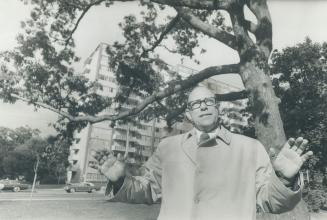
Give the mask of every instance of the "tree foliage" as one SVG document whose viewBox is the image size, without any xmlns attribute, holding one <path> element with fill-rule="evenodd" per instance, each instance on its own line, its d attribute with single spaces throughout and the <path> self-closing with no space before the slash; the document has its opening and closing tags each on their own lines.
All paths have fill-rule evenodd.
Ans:
<svg viewBox="0 0 327 220">
<path fill-rule="evenodd" d="M 273 83 L 276 94 L 281 100 L 280 109 L 281 115 L 283 119 L 285 131 L 288 137 L 301 136 L 306 137 L 310 142 L 311 149 L 315 152 L 316 159 L 311 161 L 309 167 L 313 173 L 318 170 L 323 173 L 327 167 L 327 85 L 327 65 L 326 61 L 327 55 L 327 43 L 320 44 L 312 42 L 308 37 L 304 42 L 292 47 L 288 47 L 280 51 L 274 51 L 272 55 L 272 71 Z"/>
<path fill-rule="evenodd" d="M 4 101 L 11 102 L 21 99 L 37 107 L 44 107 L 63 115 L 54 126 L 64 138 L 71 138 L 74 131 L 85 127 L 88 118 L 79 117 L 85 115 L 94 116 L 113 102 L 107 98 L 98 95 L 97 90 L 101 90 L 101 86 L 96 82 L 91 82 L 72 68 L 74 62 L 79 61 L 74 52 L 74 43 L 73 34 L 82 19 L 87 13 L 90 8 L 102 4 L 109 8 L 114 2 L 105 0 L 99 1 L 90 0 L 70 1 L 34 1 L 27 1 L 34 6 L 30 19 L 21 22 L 22 32 L 17 38 L 18 46 L 15 50 L 3 52 L 1 56 L 2 79 L 0 79 L 0 96 Z M 175 87 L 181 80 L 181 76 L 172 70 L 160 57 L 155 48 L 164 48 L 173 53 L 177 53 L 194 59 L 199 42 L 199 37 L 205 36 L 201 30 L 190 28 L 186 20 L 163 4 L 158 4 L 148 1 L 139 1 L 140 10 L 138 15 L 133 14 L 125 16 L 122 22 L 118 24 L 123 33 L 124 39 L 115 42 L 107 48 L 110 67 L 116 74 L 117 81 L 121 85 L 114 102 L 126 103 L 130 94 L 148 97 L 168 86 Z M 178 119 L 185 108 L 185 99 L 181 99 L 179 95 L 173 95 L 176 91 L 172 91 L 149 101 L 145 106 L 129 115 L 133 115 L 144 110 L 138 117 L 147 120 L 160 116 L 164 118 L 171 124 Z M 193 10 L 194 16 L 198 17 L 200 22 L 207 22 L 225 31 L 231 31 L 231 27 L 227 27 L 224 23 L 225 19 L 218 10 Z M 164 108 L 162 103 L 152 103 L 164 98 L 163 105 L 174 104 L 174 108 Z M 164 80 L 163 73 L 169 75 L 170 81 Z M 202 79 L 198 79 L 188 84 L 194 85 Z M 123 115 L 110 120 L 116 120 L 127 117 Z M 179 93 L 184 97 L 183 89 L 179 89 Z M 174 42 L 174 48 L 168 48 Z M 68 114 L 70 120 L 66 120 Z"/>
<path fill-rule="evenodd" d="M 39 135 L 40 131 L 35 129 L 32 129 L 28 127 L 20 127 L 13 130 L 8 128 L 2 127 L 0 127 L 0 176 L 3 177 L 6 175 L 4 161 L 9 155 L 17 146 L 22 144 L 26 141 L 30 139 Z"/>
<path fill-rule="evenodd" d="M 0 178 L 10 177 L 11 178 L 17 178 L 23 175 L 26 180 L 32 182 L 34 175 L 34 167 L 38 158 L 40 162 L 38 172 L 38 177 L 41 182 L 50 182 L 55 183 L 65 178 L 68 164 L 69 145 L 67 142 L 63 142 L 54 137 L 50 137 L 46 139 L 39 137 L 39 131 L 28 127 L 20 127 L 13 130 L 11 129 L 2 127 L 0 130 L 0 138 L 1 142 L 0 151 Z"/>
</svg>

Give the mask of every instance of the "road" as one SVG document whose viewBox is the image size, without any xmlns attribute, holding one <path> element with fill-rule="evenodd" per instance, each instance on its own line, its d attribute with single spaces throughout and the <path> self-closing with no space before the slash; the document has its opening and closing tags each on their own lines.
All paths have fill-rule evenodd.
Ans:
<svg viewBox="0 0 327 220">
<path fill-rule="evenodd" d="M 52 190 L 40 189 L 31 196 L 29 191 L 24 191 L 16 193 L 10 192 L 0 192 L 0 219 L 3 220 L 75 220 L 100 220 L 104 219 L 108 220 L 155 220 L 158 214 L 159 206 L 155 205 L 150 206 L 146 205 L 141 205 L 107 202 L 102 192 L 90 193 L 78 192 L 71 194 L 72 193 L 67 193 L 62 189 L 54 189 Z"/>
<path fill-rule="evenodd" d="M 159 211 L 159 205 L 140 205 L 108 202 L 102 192 L 90 193 L 67 193 L 62 189 L 38 189 L 31 198 L 30 191 L 24 191 L 16 193 L 10 192 L 0 192 L 0 219 L 3 220 L 91 220 L 132 220 L 155 220 Z M 327 220 L 327 211 L 322 211 L 319 213 L 313 213 L 311 217 L 312 220 Z"/>
</svg>

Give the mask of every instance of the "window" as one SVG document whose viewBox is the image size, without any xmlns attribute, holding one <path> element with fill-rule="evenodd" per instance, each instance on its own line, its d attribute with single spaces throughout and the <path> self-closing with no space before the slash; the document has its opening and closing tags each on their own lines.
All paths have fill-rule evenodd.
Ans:
<svg viewBox="0 0 327 220">
<path fill-rule="evenodd" d="M 108 80 L 108 76 L 102 75 L 104 74 L 99 74 L 98 77 L 99 79 L 104 80 Z"/>
</svg>

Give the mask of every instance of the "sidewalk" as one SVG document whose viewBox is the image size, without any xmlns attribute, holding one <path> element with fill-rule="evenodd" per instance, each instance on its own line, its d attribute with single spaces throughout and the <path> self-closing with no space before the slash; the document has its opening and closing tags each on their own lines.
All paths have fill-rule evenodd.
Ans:
<svg viewBox="0 0 327 220">
<path fill-rule="evenodd" d="M 327 220 L 327 211 L 322 210 L 321 209 L 319 213 L 311 213 L 311 220 Z"/>
</svg>

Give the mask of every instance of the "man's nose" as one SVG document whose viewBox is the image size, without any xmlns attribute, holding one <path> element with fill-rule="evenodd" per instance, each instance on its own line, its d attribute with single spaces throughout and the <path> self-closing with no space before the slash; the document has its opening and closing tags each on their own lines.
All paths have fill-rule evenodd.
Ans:
<svg viewBox="0 0 327 220">
<path fill-rule="evenodd" d="M 206 106 L 205 102 L 201 102 L 200 105 L 200 109 L 202 110 L 206 110 L 207 108 L 207 104 Z"/>
</svg>

